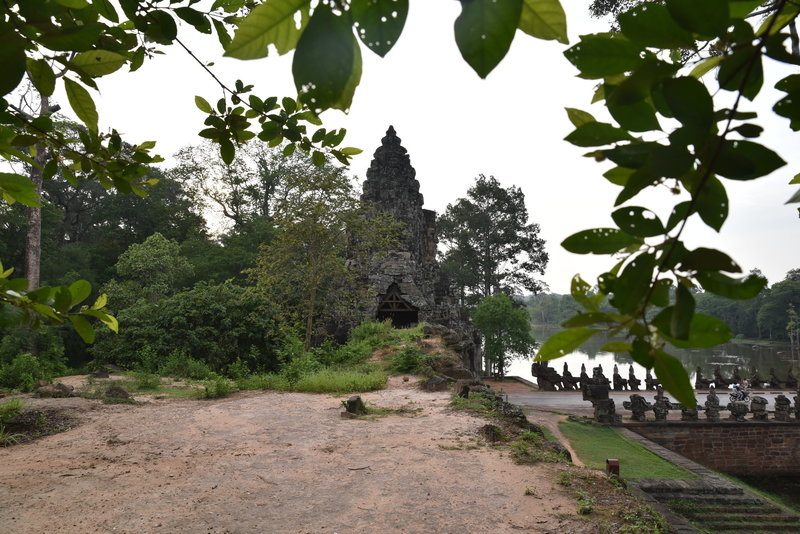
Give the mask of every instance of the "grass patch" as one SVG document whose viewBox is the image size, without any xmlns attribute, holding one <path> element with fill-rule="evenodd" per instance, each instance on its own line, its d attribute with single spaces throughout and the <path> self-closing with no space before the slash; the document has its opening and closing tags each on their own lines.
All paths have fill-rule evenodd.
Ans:
<svg viewBox="0 0 800 534">
<path fill-rule="evenodd" d="M 572 447 L 585 465 L 592 468 L 605 470 L 607 458 L 615 458 L 620 460 L 620 476 L 626 479 L 655 478 L 668 479 L 694 479 L 698 477 L 679 467 L 672 464 L 652 453 L 640 445 L 624 437 L 611 427 L 593 424 L 589 424 L 572 421 L 559 422 L 559 429 L 570 440 Z"/>
<path fill-rule="evenodd" d="M 322 369 L 316 372 L 302 376 L 290 387 L 292 391 L 302 392 L 325 393 L 345 394 L 379 390 L 386 387 L 387 376 L 384 372 L 376 370 L 366 373 L 349 370 Z"/>
<path fill-rule="evenodd" d="M 483 416 L 492 417 L 496 415 L 496 411 L 494 407 L 494 400 L 485 396 L 482 393 L 470 392 L 468 397 L 461 397 L 454 395 L 451 399 L 451 406 L 455 409 L 475 412 Z"/>
<path fill-rule="evenodd" d="M 567 458 L 562 452 L 547 447 L 545 438 L 539 433 L 527 431 L 519 435 L 518 438 L 509 445 L 509 455 L 516 464 L 532 465 L 540 462 L 555 463 L 567 463 Z"/>
</svg>

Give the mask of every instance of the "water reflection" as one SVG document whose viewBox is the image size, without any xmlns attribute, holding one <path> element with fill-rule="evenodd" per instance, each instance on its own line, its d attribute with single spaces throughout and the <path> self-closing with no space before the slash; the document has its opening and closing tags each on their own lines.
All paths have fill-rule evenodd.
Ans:
<svg viewBox="0 0 800 534">
<path fill-rule="evenodd" d="M 793 353 L 789 345 L 774 345 L 766 346 L 743 343 L 728 343 L 709 349 L 683 349 L 670 347 L 669 353 L 678 358 L 690 373 L 690 379 L 693 385 L 696 375 L 695 369 L 699 366 L 704 378 L 713 378 L 714 367 L 719 366 L 724 378 L 729 378 L 737 366 L 742 377 L 749 377 L 751 367 L 756 367 L 761 377 L 768 381 L 771 367 L 775 369 L 776 374 L 781 380 L 785 380 L 791 367 L 795 376 L 800 376 L 800 355 L 796 349 Z M 601 365 L 606 377 L 611 378 L 614 365 L 618 365 L 620 375 L 627 379 L 629 366 L 633 366 L 634 375 L 641 380 L 644 386 L 645 369 L 633 361 L 628 355 L 604 352 L 599 349 L 610 340 L 603 334 L 597 334 L 577 350 L 563 357 L 550 362 L 550 366 L 561 374 L 565 362 L 573 376 L 578 376 L 582 364 L 586 365 L 587 374 L 592 375 L 592 368 Z M 534 381 L 530 368 L 531 360 L 519 360 L 513 362 L 507 371 L 507 375 L 515 375 Z M 560 329 L 556 328 L 533 327 L 533 335 L 537 341 L 542 342 Z"/>
</svg>

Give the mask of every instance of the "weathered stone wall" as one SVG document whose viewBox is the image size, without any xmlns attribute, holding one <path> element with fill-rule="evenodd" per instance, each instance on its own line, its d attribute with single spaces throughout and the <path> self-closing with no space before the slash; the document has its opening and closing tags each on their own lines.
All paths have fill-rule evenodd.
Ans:
<svg viewBox="0 0 800 534">
<path fill-rule="evenodd" d="M 651 423 L 627 423 L 625 427 L 673 451 L 712 469 L 734 475 L 800 475 L 800 422 L 753 422 L 685 423 L 681 422 Z"/>
</svg>

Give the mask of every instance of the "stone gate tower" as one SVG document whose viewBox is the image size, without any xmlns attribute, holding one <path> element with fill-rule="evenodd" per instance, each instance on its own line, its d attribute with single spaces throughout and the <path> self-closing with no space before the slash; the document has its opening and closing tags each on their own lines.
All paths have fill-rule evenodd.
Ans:
<svg viewBox="0 0 800 534">
<path fill-rule="evenodd" d="M 390 216 L 404 225 L 397 248 L 372 261 L 369 271 L 369 283 L 375 295 L 372 306 L 367 312 L 369 316 L 381 320 L 390 318 L 395 326 L 403 327 L 423 321 L 429 324 L 442 325 L 454 331 L 459 339 L 455 344 L 468 368 L 480 369 L 479 352 L 474 330 L 460 314 L 457 298 L 449 280 L 440 269 L 436 257 L 437 243 L 435 211 L 423 209 L 423 196 L 408 154 L 391 125 L 375 152 L 363 186 L 362 200 L 370 203 L 379 211 Z"/>
</svg>

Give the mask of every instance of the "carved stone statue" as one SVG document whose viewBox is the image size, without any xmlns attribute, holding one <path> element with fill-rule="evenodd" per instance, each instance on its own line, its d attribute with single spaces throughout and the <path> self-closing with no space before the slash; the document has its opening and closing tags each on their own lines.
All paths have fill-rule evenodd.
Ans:
<svg viewBox="0 0 800 534">
<path fill-rule="evenodd" d="M 800 390 L 798 390 L 798 395 L 793 397 L 795 410 L 795 418 L 800 421 Z"/>
<path fill-rule="evenodd" d="M 658 421 L 666 421 L 670 409 L 672 409 L 672 405 L 668 397 L 665 396 L 663 387 L 659 384 L 657 387 L 657 393 L 654 398 L 655 402 L 653 406 L 653 410 L 655 414 L 655 419 Z"/>
<path fill-rule="evenodd" d="M 706 419 L 710 422 L 719 422 L 720 418 L 720 402 L 714 387 L 711 387 L 705 402 L 706 412 Z"/>
<path fill-rule="evenodd" d="M 592 382 L 596 384 L 610 384 L 610 382 L 605 376 L 602 369 L 602 365 L 598 365 L 597 367 L 593 368 Z"/>
<path fill-rule="evenodd" d="M 649 369 L 647 369 L 646 372 L 645 383 L 647 391 L 648 390 L 655 390 L 657 385 L 658 385 L 658 380 L 653 378 Z"/>
<path fill-rule="evenodd" d="M 681 405 L 681 421 L 698 421 L 699 415 L 698 409 L 691 409 L 685 406 Z"/>
<path fill-rule="evenodd" d="M 775 414 L 774 418 L 778 421 L 789 421 L 789 415 L 791 402 L 786 396 L 781 394 L 775 398 Z"/>
<path fill-rule="evenodd" d="M 563 371 L 561 379 L 562 381 L 562 385 L 564 390 L 576 390 L 578 386 L 579 379 L 574 377 L 569 371 L 567 363 L 565 362 L 563 367 Z"/>
<path fill-rule="evenodd" d="M 719 366 L 715 366 L 714 371 L 714 383 L 716 387 L 721 387 L 729 385 L 729 381 L 723 377 Z"/>
<path fill-rule="evenodd" d="M 617 414 L 615 408 L 615 403 L 613 399 L 609 398 L 610 399 L 598 400 L 594 405 L 595 411 L 594 409 L 595 420 L 600 423 L 613 424 L 621 422 L 621 415 Z"/>
<path fill-rule="evenodd" d="M 615 363 L 612 377 L 613 381 L 613 389 L 616 391 L 623 391 L 627 389 L 628 381 L 622 378 L 618 371 L 618 367 Z"/>
<path fill-rule="evenodd" d="M 590 378 L 587 373 L 586 371 L 585 364 L 581 364 L 581 371 L 579 379 L 581 388 L 583 388 L 589 382 Z"/>
<path fill-rule="evenodd" d="M 774 367 L 770 369 L 770 381 L 769 379 L 770 388 L 780 388 L 781 386 L 781 382 L 779 378 L 777 377 L 776 372 Z"/>
<path fill-rule="evenodd" d="M 555 391 L 562 386 L 560 375 L 555 370 L 549 366 L 547 362 L 532 362 L 531 371 L 532 376 L 536 377 L 539 388 L 544 391 Z"/>
<path fill-rule="evenodd" d="M 766 421 L 768 418 L 766 409 L 767 403 L 767 399 L 761 396 L 753 396 L 751 400 L 751 404 L 750 409 L 752 413 L 752 420 L 761 421 Z"/>
<path fill-rule="evenodd" d="M 646 421 L 646 412 L 652 410 L 653 407 L 651 403 L 647 402 L 643 396 L 638 394 L 630 394 L 630 401 L 624 401 L 623 406 L 624 408 L 632 411 L 632 420 L 643 422 Z"/>
<path fill-rule="evenodd" d="M 785 383 L 787 388 L 789 388 L 793 389 L 797 388 L 798 384 L 797 378 L 793 375 L 792 371 L 792 367 L 791 365 L 787 374 L 787 378 Z"/>
<path fill-rule="evenodd" d="M 744 422 L 746 414 L 749 412 L 749 406 L 747 402 L 741 401 L 733 401 L 728 403 L 727 408 L 730 412 L 729 420 L 734 420 L 738 422 Z"/>
<path fill-rule="evenodd" d="M 696 366 L 696 370 L 695 389 L 704 389 L 708 387 L 713 380 L 708 379 L 704 379 L 702 374 L 702 370 L 700 366 Z"/>
<path fill-rule="evenodd" d="M 634 372 L 632 365 L 629 365 L 628 380 L 628 386 L 631 391 L 639 391 L 639 387 L 641 383 L 641 380 L 636 378 Z"/>
</svg>

